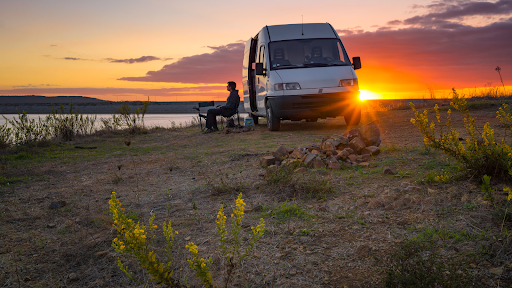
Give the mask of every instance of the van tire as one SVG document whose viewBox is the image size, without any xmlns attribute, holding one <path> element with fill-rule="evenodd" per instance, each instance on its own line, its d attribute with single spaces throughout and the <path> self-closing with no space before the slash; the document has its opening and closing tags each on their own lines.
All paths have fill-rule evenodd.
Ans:
<svg viewBox="0 0 512 288">
<path fill-rule="evenodd" d="M 250 116 L 253 120 L 253 122 L 255 126 L 258 125 L 258 116 L 257 116 L 252 113 L 251 112 Z"/>
<path fill-rule="evenodd" d="M 270 131 L 279 131 L 280 129 L 280 121 L 281 119 L 274 114 L 270 101 L 267 101 L 265 107 L 266 105 L 266 110 L 267 126 L 269 130 Z"/>
<path fill-rule="evenodd" d="M 344 114 L 344 118 L 347 125 L 350 126 L 354 126 L 359 125 L 361 118 L 361 108 L 357 108 L 349 112 Z"/>
</svg>

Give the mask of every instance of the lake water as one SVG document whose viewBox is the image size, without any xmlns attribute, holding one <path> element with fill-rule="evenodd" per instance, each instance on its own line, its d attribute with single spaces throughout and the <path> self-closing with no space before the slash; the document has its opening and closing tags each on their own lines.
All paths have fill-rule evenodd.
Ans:
<svg viewBox="0 0 512 288">
<path fill-rule="evenodd" d="M 157 126 L 166 128 L 186 125 L 191 123 L 195 117 L 196 119 L 198 114 L 146 114 L 144 118 L 144 122 L 147 127 L 153 127 Z M 97 114 L 96 122 L 95 125 L 100 125 L 101 123 L 100 118 L 111 118 L 112 114 Z M 32 114 L 28 114 L 28 119 L 36 119 L 40 118 L 44 119 L 47 115 Z M 4 115 L 7 119 L 11 120 L 19 116 L 16 114 L 7 114 L 9 115 Z M 0 116 L 0 125 L 6 124 L 6 120 Z M 244 117 L 246 113 L 241 113 L 240 116 L 242 121 L 243 117 Z M 92 114 L 83 114 L 84 117 L 88 115 L 93 116 Z"/>
</svg>

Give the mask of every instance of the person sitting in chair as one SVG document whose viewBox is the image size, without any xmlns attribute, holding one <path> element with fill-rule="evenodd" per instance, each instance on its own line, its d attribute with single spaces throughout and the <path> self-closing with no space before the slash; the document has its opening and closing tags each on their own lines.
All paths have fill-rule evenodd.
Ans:
<svg viewBox="0 0 512 288">
<path fill-rule="evenodd" d="M 207 111 L 207 115 L 201 115 L 201 117 L 206 118 L 206 127 L 204 133 L 210 133 L 218 131 L 216 116 L 221 115 L 224 117 L 230 117 L 236 113 L 240 102 L 240 98 L 238 92 L 236 89 L 236 83 L 230 80 L 227 84 L 227 89 L 230 93 L 229 97 L 228 97 L 224 106 L 218 106 Z"/>
</svg>

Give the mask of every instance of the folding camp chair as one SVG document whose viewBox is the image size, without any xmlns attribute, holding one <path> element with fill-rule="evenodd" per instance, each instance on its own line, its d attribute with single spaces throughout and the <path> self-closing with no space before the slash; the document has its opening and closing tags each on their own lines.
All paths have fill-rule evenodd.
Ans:
<svg viewBox="0 0 512 288">
<path fill-rule="evenodd" d="M 210 101 L 208 102 L 198 102 L 198 106 L 197 107 L 193 107 L 194 110 L 198 111 L 198 116 L 200 124 L 201 130 L 201 131 L 203 130 L 202 121 L 203 118 L 206 123 L 206 116 L 205 114 L 201 114 L 200 108 L 205 107 L 215 106 L 214 105 L 214 101 Z"/>
</svg>

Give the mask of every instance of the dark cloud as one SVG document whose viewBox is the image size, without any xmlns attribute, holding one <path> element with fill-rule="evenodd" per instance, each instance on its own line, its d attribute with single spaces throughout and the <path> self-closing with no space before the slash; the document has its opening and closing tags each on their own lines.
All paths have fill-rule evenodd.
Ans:
<svg viewBox="0 0 512 288">
<path fill-rule="evenodd" d="M 387 25 L 398 25 L 402 24 L 402 21 L 398 20 L 391 20 L 393 21 L 389 21 L 388 20 Z"/>
<path fill-rule="evenodd" d="M 79 61 L 87 60 L 87 59 L 72 57 L 65 57 L 60 59 L 68 60 Z"/>
<path fill-rule="evenodd" d="M 451 20 L 459 20 L 464 17 L 473 16 L 485 16 L 508 15 L 512 12 L 512 0 L 500 0 L 496 2 L 470 1 L 450 1 L 442 3 L 437 2 L 424 7 L 432 11 L 428 14 L 412 17 L 404 20 L 400 23 L 407 25 L 414 25 L 424 27 L 436 27 L 446 29 L 456 29 L 461 27 L 457 24 L 448 21 Z M 395 20 L 391 22 L 398 21 L 399 20 Z"/>
<path fill-rule="evenodd" d="M 130 64 L 137 63 L 141 63 L 158 60 L 161 60 L 161 58 L 153 56 L 144 56 L 137 58 L 123 59 L 119 59 L 107 58 L 106 60 L 110 61 L 112 63 L 125 63 Z"/>
<path fill-rule="evenodd" d="M 221 96 L 227 96 L 225 85 L 219 86 L 182 87 L 178 88 L 143 89 L 137 88 L 44 88 L 45 84 L 39 85 L 33 85 L 29 84 L 22 86 L 14 86 L 15 89 L 5 90 L 0 90 L 0 95 L 66 95 L 89 96 L 131 96 L 136 95 L 141 96 L 176 97 L 180 97 L 180 99 L 184 99 L 199 96 L 203 97 L 208 96 L 214 97 Z"/>
<path fill-rule="evenodd" d="M 512 54 L 509 49 L 512 45 L 512 17 L 506 21 L 494 23 L 483 27 L 466 26 L 459 24 L 446 28 L 412 27 L 395 30 L 370 32 L 348 35 L 342 38 L 349 53 L 355 56 L 361 56 L 363 64 L 363 69 L 357 72 L 366 73 L 364 69 L 378 69 L 375 67 L 389 67 L 409 75 L 415 75 L 420 81 L 440 83 L 447 85 L 462 85 L 466 87 L 482 86 L 491 81 L 497 82 L 494 68 L 498 65 L 506 70 L 512 70 Z"/>
<path fill-rule="evenodd" d="M 244 50 L 244 43 L 237 42 L 221 46 L 207 46 L 214 52 L 190 56 L 182 58 L 175 62 L 164 66 L 163 68 L 157 71 L 149 71 L 145 76 L 139 77 L 124 77 L 117 80 L 152 82 L 211 83 L 224 83 L 228 81 L 233 81 L 240 82 L 241 78 L 243 52 Z"/>
<path fill-rule="evenodd" d="M 59 86 L 61 85 L 45 84 L 40 84 L 36 85 L 28 84 L 27 85 L 13 86 L 12 85 L 13 89 L 28 88 L 35 88 L 50 87 L 54 87 Z"/>
</svg>

